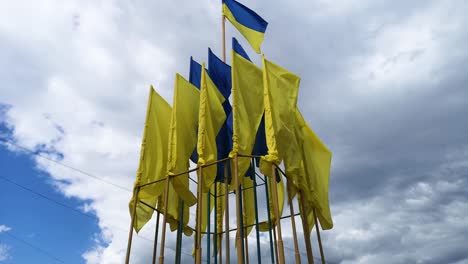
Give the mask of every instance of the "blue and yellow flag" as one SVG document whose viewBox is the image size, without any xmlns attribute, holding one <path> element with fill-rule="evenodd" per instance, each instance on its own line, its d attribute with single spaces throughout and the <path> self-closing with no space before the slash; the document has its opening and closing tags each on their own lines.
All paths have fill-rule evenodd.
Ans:
<svg viewBox="0 0 468 264">
<path fill-rule="evenodd" d="M 231 105 L 228 99 L 231 93 L 231 67 L 220 59 L 209 49 L 208 52 L 208 74 L 217 88 L 221 93 L 225 99 L 222 105 L 226 116 L 230 115 L 232 111 Z M 217 136 L 216 137 L 218 160 L 222 159 L 227 158 L 229 153 L 232 148 L 232 131 L 229 129 L 227 119 L 223 124 Z M 225 165 L 224 161 L 217 164 L 217 169 L 216 182 L 224 182 L 224 169 Z"/>
<path fill-rule="evenodd" d="M 227 18 L 238 30 L 247 40 L 255 51 L 260 54 L 260 47 L 263 41 L 265 32 L 268 24 L 265 20 L 249 8 L 234 0 L 222 0 L 223 4 L 222 8 L 223 16 Z"/>
<path fill-rule="evenodd" d="M 213 163 L 217 160 L 217 150 L 216 137 L 226 119 L 226 115 L 222 105 L 224 103 L 225 99 L 219 91 L 207 73 L 203 64 L 202 68 L 201 87 L 199 114 L 198 136 L 197 147 L 199 158 L 197 164 L 200 166 L 207 165 Z M 216 177 L 217 167 L 215 166 L 206 166 L 203 171 L 203 182 L 202 186 L 203 192 L 208 192 Z"/>
</svg>

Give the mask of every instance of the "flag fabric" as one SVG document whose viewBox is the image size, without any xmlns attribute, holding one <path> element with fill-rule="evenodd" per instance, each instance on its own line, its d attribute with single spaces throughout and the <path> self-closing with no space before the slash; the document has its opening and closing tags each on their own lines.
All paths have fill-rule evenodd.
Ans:
<svg viewBox="0 0 468 264">
<path fill-rule="evenodd" d="M 170 105 L 158 94 L 154 90 L 151 85 L 148 102 L 145 125 L 142 142 L 139 165 L 136 176 L 135 187 L 147 183 L 164 179 L 167 171 L 166 169 L 168 153 L 168 139 L 171 111 Z M 163 180 L 161 182 L 140 188 L 137 199 L 155 207 L 157 198 L 164 192 L 165 184 Z M 139 202 L 137 204 L 134 224 L 134 228 L 138 233 L 144 225 L 151 219 L 154 210 Z M 130 212 L 132 215 L 134 199 L 132 199 L 129 204 Z"/>
<path fill-rule="evenodd" d="M 180 213 L 180 197 L 172 185 L 170 185 L 169 188 L 168 203 L 167 212 L 167 216 L 166 220 L 169 225 L 171 232 L 177 231 L 179 225 Z M 183 233 L 187 236 L 191 236 L 193 233 L 193 229 L 188 226 L 190 215 L 189 208 L 185 203 L 183 206 L 184 210 L 182 223 L 183 225 Z M 160 209 L 163 213 L 165 209 L 164 198 L 157 201 L 161 203 Z M 165 196 L 165 192 L 168 190 L 165 190 L 164 194 Z"/>
<path fill-rule="evenodd" d="M 201 65 L 190 57 L 190 61 L 189 78 L 189 82 L 199 89 L 200 89 L 201 73 Z"/>
<path fill-rule="evenodd" d="M 190 57 L 189 79 L 189 82 L 195 86 L 199 91 L 200 89 L 201 75 L 201 65 Z M 190 158 L 190 159 L 193 163 L 197 163 L 198 159 L 198 155 L 196 147 L 194 147 L 194 149 Z"/>
<path fill-rule="evenodd" d="M 234 36 L 232 39 L 232 48 L 234 51 L 236 53 L 240 55 L 246 59 L 250 61 L 252 61 L 251 60 L 247 53 L 242 46 Z"/>
<path fill-rule="evenodd" d="M 225 100 L 223 96 L 218 90 L 213 82 L 206 72 L 204 65 L 202 67 L 201 88 L 199 114 L 197 150 L 199 157 L 198 162 L 198 166 L 206 165 L 215 162 L 217 159 L 217 151 L 216 136 L 227 118 L 222 105 Z M 217 166 L 208 166 L 203 169 L 203 181 L 202 188 L 203 192 L 208 192 L 216 177 L 217 170 Z"/>
<path fill-rule="evenodd" d="M 260 124 L 257 130 L 254 147 L 253 148 L 252 155 L 260 156 L 268 154 L 267 153 L 267 149 L 265 131 L 265 126 L 264 113 L 263 115 Z M 248 60 L 251 61 L 250 57 L 248 55 L 236 38 L 232 38 L 232 44 L 234 52 L 235 52 L 243 57 Z M 259 165 L 259 158 L 256 158 L 256 162 L 257 168 Z M 253 172 L 249 172 L 250 174 L 254 173 L 254 170 L 252 166 L 249 170 L 253 171 Z"/>
<path fill-rule="evenodd" d="M 198 112 L 199 112 L 200 92 L 197 88 L 179 74 L 176 74 L 174 90 L 173 107 L 169 135 L 168 160 L 168 174 L 173 175 L 181 173 L 189 170 L 189 160 L 197 142 Z M 184 201 L 186 205 L 191 206 L 197 202 L 196 196 L 190 191 L 189 184 L 188 173 L 183 175 L 172 178 L 171 182 L 176 192 Z"/>
<path fill-rule="evenodd" d="M 284 181 L 281 179 L 284 177 L 278 176 L 279 180 L 276 185 L 277 187 L 278 199 L 279 215 L 281 216 L 283 212 L 284 206 L 284 196 L 285 192 Z M 276 219 L 279 219 L 278 218 L 275 213 L 272 197 L 272 193 L 271 192 L 273 187 L 272 184 L 273 180 L 270 180 L 269 182 L 268 180 L 269 200 L 270 214 L 271 226 L 273 229 L 276 225 Z M 266 221 L 259 223 L 259 231 L 264 232 L 270 231 L 269 230 L 269 225 L 267 221 Z M 276 175 L 280 175 L 277 170 Z"/>
<path fill-rule="evenodd" d="M 268 24 L 265 20 L 256 13 L 247 7 L 240 3 L 234 0 L 223 0 L 222 12 L 224 17 L 226 17 L 232 24 L 247 40 L 254 50 L 258 53 L 260 53 L 260 47 L 263 41 L 265 32 Z"/>
<path fill-rule="evenodd" d="M 238 154 L 245 155 L 251 155 L 254 146 L 256 134 L 264 112 L 263 97 L 263 83 L 262 70 L 254 64 L 232 50 L 232 93 L 233 113 L 232 117 L 233 123 L 233 147 L 229 157 L 233 157 Z M 238 160 L 238 171 L 239 175 L 244 175 L 250 165 L 250 159 L 242 158 Z M 243 180 L 241 176 L 240 178 L 241 182 Z"/>
<path fill-rule="evenodd" d="M 267 60 L 262 55 L 264 92 L 266 140 L 268 148 L 268 154 L 262 158 L 260 168 L 263 174 L 267 175 L 271 175 L 271 167 L 270 163 L 274 163 L 279 164 L 283 159 L 290 146 L 290 139 L 295 136 L 293 128 L 295 127 L 296 116 L 295 116 L 300 77 L 277 65 Z"/>
<path fill-rule="evenodd" d="M 304 157 L 304 163 L 307 185 L 310 186 L 309 191 L 305 193 L 307 206 L 304 208 L 308 216 L 310 215 L 313 207 L 315 207 L 320 224 L 323 230 L 332 229 L 333 225 L 328 196 L 330 171 L 332 154 L 330 150 L 326 147 L 320 139 L 306 123 L 301 114 L 296 117 L 303 134 L 303 141 L 302 150 Z M 309 226 L 313 227 L 312 222 Z"/>
<path fill-rule="evenodd" d="M 231 67 L 220 59 L 208 48 L 208 74 L 219 91 L 223 96 L 225 100 L 222 105 L 226 116 L 230 115 L 232 111 L 232 107 L 228 99 L 231 93 Z M 229 153 L 232 148 L 232 131 L 229 129 L 228 120 L 226 119 L 216 137 L 217 151 L 217 158 L 220 160 L 228 157 Z M 217 164 L 217 169 L 216 182 L 224 182 L 224 169 L 225 163 L 221 162 Z"/>
</svg>

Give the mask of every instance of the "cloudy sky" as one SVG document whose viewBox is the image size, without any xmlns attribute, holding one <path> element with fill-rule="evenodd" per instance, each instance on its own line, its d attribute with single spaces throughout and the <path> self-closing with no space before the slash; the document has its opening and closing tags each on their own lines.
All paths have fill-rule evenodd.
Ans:
<svg viewBox="0 0 468 264">
<path fill-rule="evenodd" d="M 260 13 L 270 23 L 262 49 L 266 57 L 303 77 L 298 105 L 307 121 L 333 152 L 330 193 L 335 228 L 322 233 L 327 260 L 331 263 L 468 263 L 468 121 L 468 74 L 468 22 L 466 1 L 396 1 L 364 0 L 261 1 L 246 0 L 242 2 Z M 149 84 L 171 103 L 174 76 L 177 71 L 187 77 L 190 56 L 201 62 L 207 60 L 207 47 L 221 56 L 221 32 L 220 1 L 206 0 L 159 1 L 79 0 L 0 1 L 0 194 L 0 263 L 123 263 L 130 217 L 127 207 L 138 161 Z M 151 253 L 154 223 L 144 228 L 134 242 L 132 263 L 148 263 Z M 10 142 L 103 179 L 99 180 L 16 147 Z M 227 37 L 236 36 L 258 64 L 259 59 L 231 25 L 227 24 Z M 174 244 L 173 234 L 169 236 L 167 255 L 172 262 Z M 190 255 L 192 239 L 184 239 L 184 252 Z M 287 253 L 291 255 L 292 244 L 286 235 Z M 191 257 L 184 254 L 184 262 L 191 263 Z"/>
</svg>

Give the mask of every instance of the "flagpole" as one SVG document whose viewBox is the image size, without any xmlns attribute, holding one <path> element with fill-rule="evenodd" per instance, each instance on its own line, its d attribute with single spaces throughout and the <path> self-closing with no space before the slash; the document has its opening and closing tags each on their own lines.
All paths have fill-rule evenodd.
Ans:
<svg viewBox="0 0 468 264">
<path fill-rule="evenodd" d="M 160 215 L 159 211 L 155 211 L 157 212 L 156 225 L 155 234 L 155 238 L 153 252 L 152 264 L 154 264 L 156 263 L 157 249 L 157 245 L 158 237 L 159 227 Z"/>
<path fill-rule="evenodd" d="M 134 198 L 133 200 L 134 202 L 132 210 L 132 214 L 130 227 L 128 241 L 125 264 L 129 264 L 130 255 L 132 242 L 133 233 L 134 223 L 136 215 L 136 211 L 138 200 L 138 195 L 140 188 L 141 187 L 136 187 L 134 191 Z"/>
<path fill-rule="evenodd" d="M 236 192 L 235 196 L 236 200 L 236 211 L 237 233 L 236 237 L 237 255 L 237 261 L 238 263 L 242 263 L 244 262 L 244 258 L 242 244 L 241 232 L 243 227 L 241 226 L 241 222 L 240 222 L 242 215 L 241 216 L 240 199 L 239 185 L 238 164 L 238 155 L 236 154 L 234 158 L 235 163 L 234 166 L 234 170 L 235 188 Z"/>
<path fill-rule="evenodd" d="M 210 230 L 211 232 L 210 226 L 211 222 L 210 215 L 210 205 L 211 193 L 209 189 L 207 197 L 207 237 L 206 235 L 207 243 L 207 263 L 210 264 L 211 259 L 210 252 L 210 236 L 211 238 Z"/>
<path fill-rule="evenodd" d="M 270 246 L 271 263 L 273 264 L 275 263 L 275 259 L 273 243 L 272 228 L 270 210 L 270 202 L 268 187 L 268 176 L 264 176 L 265 185 L 265 189 L 267 205 L 267 215 L 269 228 Z"/>
<path fill-rule="evenodd" d="M 293 203 L 291 195 L 291 188 L 290 181 L 288 178 L 287 183 L 288 197 L 290 210 L 291 220 L 293 235 L 295 251 L 295 257 L 296 263 L 301 263 L 299 251 L 297 236 L 296 230 L 295 217 L 294 212 Z"/>
<path fill-rule="evenodd" d="M 165 190 L 166 190 L 165 194 L 164 203 L 164 213 L 163 220 L 162 233 L 160 251 L 159 264 L 163 264 L 164 262 L 164 253 L 165 243 L 166 229 L 167 217 L 168 205 L 169 191 L 170 191 L 169 187 L 170 179 L 169 175 L 167 175 L 166 180 L 166 185 Z"/>
<path fill-rule="evenodd" d="M 215 186 L 214 189 L 214 233 L 213 237 L 214 251 L 213 249 L 214 255 L 214 264 L 217 264 L 217 260 L 218 248 L 218 234 L 217 225 L 218 221 L 217 216 L 218 210 L 217 195 L 218 195 L 217 191 L 219 183 L 215 181 L 214 186 Z"/>
<path fill-rule="evenodd" d="M 223 62 L 226 62 L 226 47 L 225 30 L 225 20 L 226 20 L 224 15 L 222 15 L 222 37 L 223 53 Z"/>
<path fill-rule="evenodd" d="M 199 264 L 201 263 L 201 234 L 202 204 L 202 177 L 203 169 L 200 165 L 199 169 L 198 180 L 197 192 L 198 200 L 197 210 L 196 233 L 196 263 Z"/>
<path fill-rule="evenodd" d="M 257 194 L 256 174 L 253 175 L 254 194 L 254 198 L 255 214 L 255 222 L 256 233 L 257 253 L 257 263 L 261 264 L 261 260 L 260 241 L 260 237 L 258 223 L 259 225 L 258 214 Z M 255 159 L 252 158 L 254 169 L 255 171 Z"/>
<path fill-rule="evenodd" d="M 179 220 L 177 233 L 176 250 L 176 263 L 179 264 L 180 264 L 181 260 L 181 255 L 182 235 L 183 229 L 184 209 L 184 202 L 181 198 L 179 201 Z"/>
<path fill-rule="evenodd" d="M 272 164 L 272 175 L 273 185 L 272 189 L 274 208 L 277 222 L 276 225 L 278 236 L 278 248 L 280 260 L 280 264 L 283 264 L 285 260 L 284 254 L 284 250 L 282 237 L 281 226 L 281 216 L 279 212 L 279 207 L 278 203 L 279 203 L 278 199 L 277 186 L 275 166 L 275 164 Z"/>
<path fill-rule="evenodd" d="M 321 256 L 322 264 L 326 264 L 325 259 L 322 245 L 321 238 L 319 228 L 318 222 L 317 219 L 316 210 L 314 207 L 313 211 L 315 224 L 317 236 L 318 238 L 319 247 Z"/>
<path fill-rule="evenodd" d="M 225 178 L 225 227 L 226 231 L 225 234 L 225 238 L 226 242 L 225 243 L 226 251 L 225 256 L 226 254 L 226 259 L 225 263 L 228 264 L 230 263 L 230 243 L 229 238 L 230 240 L 229 233 L 229 184 L 229 180 L 228 178 L 229 174 L 228 172 L 230 160 L 226 160 L 224 172 Z"/>
<path fill-rule="evenodd" d="M 302 222 L 304 237 L 306 248 L 308 258 L 308 262 L 313 264 L 314 262 L 312 248 L 310 238 L 309 230 L 309 226 L 307 220 L 307 215 L 305 215 L 305 203 L 303 194 L 301 192 L 299 193 L 300 197 L 300 207 L 303 209 L 300 212 Z"/>
<path fill-rule="evenodd" d="M 281 261 L 279 260 L 278 247 L 277 238 L 276 227 L 273 227 L 273 231 L 274 245 L 275 245 L 274 250 L 276 259 L 276 263 L 278 263 Z"/>
</svg>

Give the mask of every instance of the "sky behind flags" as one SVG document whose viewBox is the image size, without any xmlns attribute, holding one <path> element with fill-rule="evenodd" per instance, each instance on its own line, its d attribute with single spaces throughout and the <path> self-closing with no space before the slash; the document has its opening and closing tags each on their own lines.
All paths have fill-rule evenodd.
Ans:
<svg viewBox="0 0 468 264">
<path fill-rule="evenodd" d="M 419 261 L 423 263 L 466 263 L 467 201 L 466 193 L 467 125 L 461 118 L 467 114 L 464 67 L 467 56 L 464 46 L 467 36 L 466 5 L 464 1 L 385 2 L 357 1 L 350 3 L 315 1 L 294 2 L 284 8 L 284 2 L 272 1 L 267 5 L 249 0 L 247 4 L 270 22 L 262 49 L 271 59 L 303 77 L 298 104 L 306 120 L 334 153 L 330 189 L 335 228 L 324 234 L 326 255 L 336 263 L 406 263 Z M 211 46 L 216 54 L 221 54 L 220 32 L 219 3 L 185 1 L 186 10 L 169 3 L 104 1 L 91 3 L 54 1 L 40 2 L 14 1 L 0 8 L 1 51 L 0 72 L 3 82 L 0 94 L 2 105 L 2 123 L 9 125 L 7 137 L 34 149 L 46 149 L 63 154 L 63 161 L 103 177 L 109 177 L 119 185 L 132 186 L 137 164 L 148 84 L 153 83 L 167 101 L 172 102 L 173 73 L 183 70 L 190 55 L 200 61 L 206 60 L 206 47 Z M 88 232 L 79 233 L 89 241 L 82 249 L 72 244 L 80 239 L 75 235 L 60 246 L 65 249 L 53 255 L 82 262 L 83 251 L 88 263 L 103 263 L 121 258 L 118 253 L 127 234 L 114 226 L 128 227 L 128 211 L 115 205 L 125 205 L 131 194 L 54 165 L 28 154 L 18 155 L 3 146 L 2 151 L 22 161 L 32 159 L 29 167 L 34 175 L 25 182 L 36 181 L 48 188 L 38 190 L 57 195 L 77 209 L 86 204 L 99 220 L 98 224 L 83 223 L 69 213 L 59 211 L 55 214 L 44 213 L 46 205 L 38 205 L 37 220 L 69 217 Z M 0 244 L 8 244 L 10 258 L 4 263 L 21 263 L 21 257 L 34 254 L 39 258 L 48 258 L 25 244 L 9 238 L 1 232 Z M 1 209 L 0 218 L 19 238 L 28 239 L 28 226 L 19 222 L 20 212 L 6 214 Z M 38 224 L 33 227 L 37 240 L 27 240 L 48 250 L 56 248 L 48 245 L 59 237 L 41 235 L 50 228 Z M 146 258 L 152 244 L 138 238 L 135 248 L 141 248 L 140 258 Z M 234 34 L 247 50 L 249 44 L 227 23 L 228 35 Z M 4 162 L 2 168 L 15 169 L 12 162 Z M 298 44 L 285 52 L 292 39 Z M 14 169 L 17 174 L 26 177 L 30 174 Z M 32 199 L 19 195 L 26 204 Z M 251 57 L 259 66 L 259 58 Z M 204 17 L 193 10 L 203 11 Z"/>
</svg>

